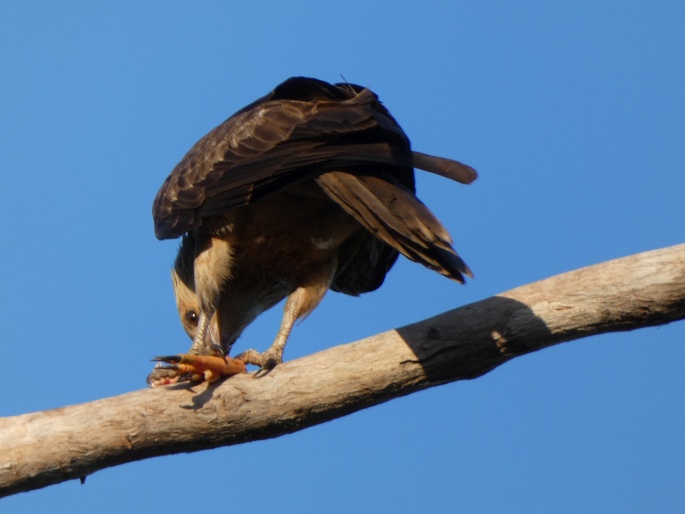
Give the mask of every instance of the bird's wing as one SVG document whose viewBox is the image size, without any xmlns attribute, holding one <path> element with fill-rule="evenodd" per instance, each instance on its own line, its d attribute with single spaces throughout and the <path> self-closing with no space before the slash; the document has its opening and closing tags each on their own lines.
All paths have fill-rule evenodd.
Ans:
<svg viewBox="0 0 685 514">
<path fill-rule="evenodd" d="M 326 193 L 370 232 L 386 244 L 403 254 L 408 258 L 459 282 L 464 282 L 464 275 L 473 276 L 469 268 L 452 247 L 450 234 L 433 214 L 413 193 L 391 176 L 382 177 L 358 175 L 342 172 L 328 172 L 317 177 L 316 181 Z"/>
<path fill-rule="evenodd" d="M 197 142 L 173 170 L 160 189 L 153 204 L 153 214 L 156 236 L 161 239 L 175 238 L 200 226 L 203 219 L 249 203 L 264 195 L 299 181 L 333 170 L 365 174 L 372 173 L 376 167 L 382 175 L 390 174 L 409 191 L 414 189 L 413 166 L 465 183 L 475 180 L 476 173 L 472 168 L 452 160 L 410 151 L 409 141 L 404 132 L 372 91 L 352 84 L 331 84 L 311 78 L 295 77 L 284 81 L 270 93 L 242 109 Z"/>
<path fill-rule="evenodd" d="M 177 237 L 199 226 L 203 219 L 247 203 L 282 187 L 333 169 L 345 169 L 361 164 L 374 163 L 401 164 L 411 166 L 408 141 L 402 130 L 393 119 L 377 108 L 378 100 L 371 91 L 365 89 L 346 100 L 305 101 L 282 99 L 268 100 L 241 111 L 203 137 L 186 155 L 169 176 L 158 193 L 153 206 L 156 236 L 161 239 Z"/>
</svg>

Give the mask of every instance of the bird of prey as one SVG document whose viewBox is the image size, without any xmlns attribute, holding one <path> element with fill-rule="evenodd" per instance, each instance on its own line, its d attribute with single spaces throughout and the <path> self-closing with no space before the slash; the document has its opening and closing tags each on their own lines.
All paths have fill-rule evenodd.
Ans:
<svg viewBox="0 0 685 514">
<path fill-rule="evenodd" d="M 186 355 L 155 358 L 167 364 L 154 370 L 147 381 L 153 386 L 184 379 L 209 381 L 245 370 L 245 363 L 260 366 L 259 374 L 266 374 L 282 361 L 283 351 L 294 323 L 312 312 L 329 289 L 355 296 L 378 288 L 400 254 L 462 284 L 471 271 L 452 247 L 452 238 L 440 222 L 415 195 L 414 167 L 467 184 L 478 176 L 472 168 L 456 161 L 412 151 L 406 134 L 372 90 L 350 83 L 331 84 L 313 78 L 293 77 L 278 85 L 273 91 L 245 107 L 199 140 L 175 167 L 158 192 L 153 205 L 154 230 L 158 239 L 183 238 L 171 273 L 181 323 L 194 342 Z M 227 356 L 238 336 L 257 316 L 286 297 L 282 321 L 272 345 L 265 351 L 248 350 L 233 360 Z"/>
</svg>

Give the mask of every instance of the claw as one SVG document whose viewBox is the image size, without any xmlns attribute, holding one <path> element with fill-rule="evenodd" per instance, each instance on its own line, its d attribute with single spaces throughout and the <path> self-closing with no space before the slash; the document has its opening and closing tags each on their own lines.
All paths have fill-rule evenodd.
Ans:
<svg viewBox="0 0 685 514">
<path fill-rule="evenodd" d="M 273 358 L 269 358 L 264 361 L 259 370 L 254 374 L 254 378 L 260 378 L 265 376 L 269 374 L 278 364 L 282 363 L 282 361 L 278 361 Z"/>
<path fill-rule="evenodd" d="M 262 353 L 260 353 L 255 350 L 248 350 L 237 356 L 237 359 L 249 364 L 259 366 L 260 369 L 254 374 L 254 378 L 260 378 L 269 374 L 275 367 L 283 362 L 282 356 L 282 352 L 274 351 L 270 349 Z"/>
<path fill-rule="evenodd" d="M 156 368 L 148 377 L 147 383 L 152 387 L 174 383 L 187 380 L 193 382 L 200 382 L 205 381 L 212 383 L 224 376 L 230 376 L 241 373 L 246 372 L 245 362 L 241 359 L 212 355 L 179 354 L 181 355 L 162 356 L 156 357 L 152 360 L 164 365 L 160 368 Z"/>
<path fill-rule="evenodd" d="M 212 355 L 220 357 L 224 357 L 226 355 L 222 347 L 216 344 L 213 343 L 209 345 L 209 354 Z"/>
</svg>

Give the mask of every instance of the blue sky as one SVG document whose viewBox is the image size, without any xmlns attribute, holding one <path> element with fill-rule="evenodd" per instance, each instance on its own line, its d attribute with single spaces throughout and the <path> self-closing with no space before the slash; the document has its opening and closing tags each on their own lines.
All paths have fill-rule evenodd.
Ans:
<svg viewBox="0 0 685 514">
<path fill-rule="evenodd" d="M 373 88 L 402 125 L 417 150 L 456 158 L 477 168 L 481 178 L 468 188 L 427 174 L 418 175 L 418 193 L 452 232 L 456 247 L 477 275 L 464 287 L 401 259 L 380 291 L 355 299 L 331 293 L 311 316 L 294 330 L 285 354 L 290 359 L 415 321 L 538 279 L 621 256 L 683 242 L 685 178 L 685 9 L 681 2 L 347 2 L 1 2 L 0 7 L 0 141 L 3 231 L 0 352 L 7 362 L 0 397 L 0 415 L 7 416 L 93 400 L 142 388 L 154 355 L 186 350 L 189 344 L 177 318 L 168 272 L 178 243 L 154 239 L 150 209 L 157 188 L 191 145 L 212 127 L 289 76 L 306 75 L 332 81 L 344 78 Z M 73 481 L 0 500 L 3 512 L 69 511 L 75 513 L 197 509 L 200 495 L 221 511 L 346 512 L 685 512 L 684 479 L 685 323 L 661 327 L 585 339 L 519 358 L 478 379 L 435 388 L 278 439 L 139 462 L 97 472 L 83 485 Z M 277 331 L 280 307 L 258 318 L 235 348 L 268 347 Z"/>
</svg>

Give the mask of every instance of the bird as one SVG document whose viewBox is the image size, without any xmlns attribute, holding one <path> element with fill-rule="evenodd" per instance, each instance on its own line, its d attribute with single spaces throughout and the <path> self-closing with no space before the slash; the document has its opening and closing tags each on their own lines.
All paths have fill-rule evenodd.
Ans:
<svg viewBox="0 0 685 514">
<path fill-rule="evenodd" d="M 155 196 L 152 210 L 155 236 L 160 240 L 182 238 L 172 271 L 172 281 L 181 324 L 193 342 L 187 354 L 156 357 L 158 364 L 147 380 L 152 387 L 185 380 L 211 382 L 222 376 L 245 371 L 245 363 L 258 366 L 257 376 L 268 374 L 283 361 L 284 348 L 295 323 L 309 315 L 329 290 L 355 296 L 378 289 L 400 254 L 461 284 L 474 274 L 453 248 L 451 234 L 416 195 L 414 169 L 421 169 L 467 185 L 478 177 L 474 168 L 454 160 L 414 151 L 406 134 L 373 90 L 347 82 L 333 84 L 309 77 L 292 77 L 240 110 L 200 139 L 173 169 Z M 257 316 L 286 298 L 280 327 L 271 346 L 262 353 L 252 348 L 233 358 L 227 356 L 240 334 Z"/>
</svg>

